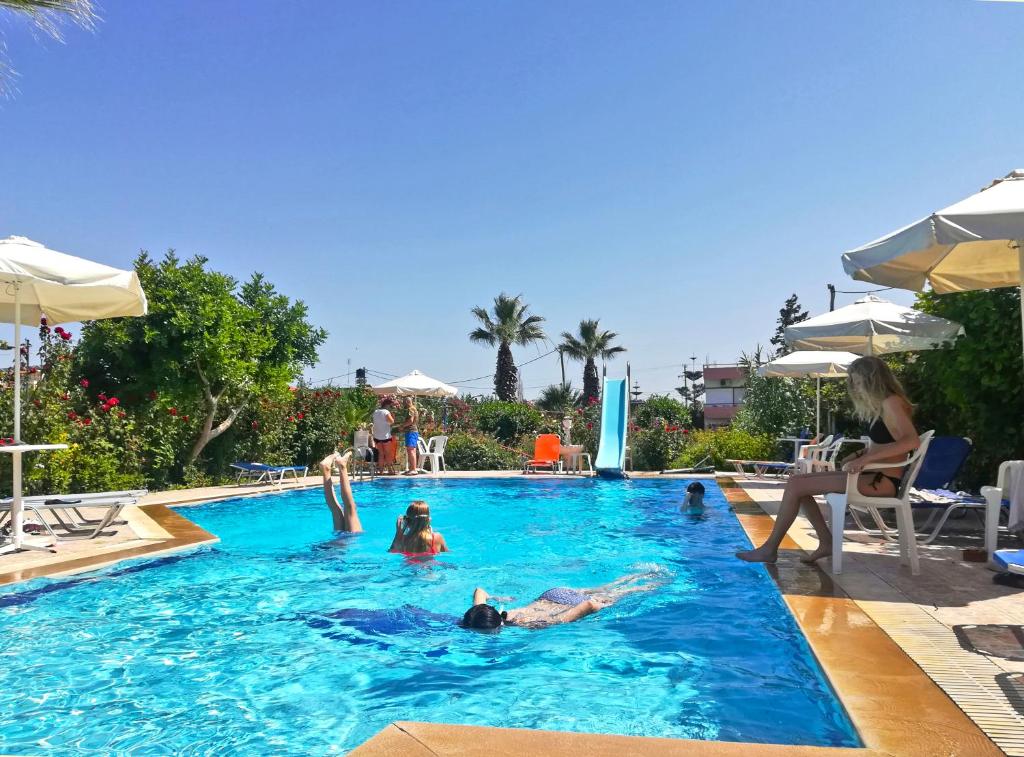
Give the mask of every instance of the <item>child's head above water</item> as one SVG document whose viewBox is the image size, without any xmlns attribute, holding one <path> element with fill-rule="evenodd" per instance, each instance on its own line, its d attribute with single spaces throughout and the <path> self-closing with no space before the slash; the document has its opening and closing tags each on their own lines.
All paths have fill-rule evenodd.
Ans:
<svg viewBox="0 0 1024 757">
<path fill-rule="evenodd" d="M 491 630 L 499 628 L 503 625 L 507 617 L 507 613 L 503 611 L 500 612 L 492 606 L 487 604 L 477 604 L 467 610 L 463 617 L 462 626 L 466 628 L 482 630 Z"/>
<path fill-rule="evenodd" d="M 704 510 L 703 499 L 705 491 L 703 484 L 698 481 L 694 481 L 687 486 L 685 498 L 681 510 L 683 514 L 692 515 L 698 515 L 703 514 Z"/>
</svg>

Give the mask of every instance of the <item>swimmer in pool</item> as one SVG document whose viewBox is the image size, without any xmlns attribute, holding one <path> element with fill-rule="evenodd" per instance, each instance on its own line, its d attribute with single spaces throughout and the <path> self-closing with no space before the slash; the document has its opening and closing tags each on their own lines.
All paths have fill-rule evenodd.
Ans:
<svg viewBox="0 0 1024 757">
<path fill-rule="evenodd" d="M 398 518 L 396 522 L 396 532 L 388 552 L 404 554 L 408 556 L 431 555 L 449 551 L 448 547 L 442 534 L 432 529 L 429 507 L 427 503 L 421 500 L 415 500 L 408 507 L 405 515 Z"/>
<path fill-rule="evenodd" d="M 334 453 L 321 460 L 320 467 L 323 478 L 324 499 L 332 515 L 334 530 L 343 532 L 358 533 L 363 531 L 352 490 L 347 467 L 352 455 L 351 450 L 343 455 Z M 443 535 L 432 529 L 428 504 L 420 499 L 410 504 L 405 515 L 398 518 L 395 535 L 389 551 L 402 553 L 408 556 L 436 554 L 449 551 Z M 333 484 L 332 473 L 335 466 L 339 472 L 339 480 L 342 502 L 338 501 Z"/>
<path fill-rule="evenodd" d="M 699 482 L 695 481 L 688 485 L 684 502 L 680 509 L 683 515 L 702 515 L 704 512 L 703 498 L 705 493 L 705 487 Z"/>
<path fill-rule="evenodd" d="M 481 588 L 474 589 L 473 606 L 463 615 L 462 626 L 473 629 L 493 629 L 508 625 L 530 628 L 542 628 L 578 620 L 611 605 L 628 594 L 654 590 L 664 582 L 654 580 L 661 571 L 650 571 L 624 576 L 612 582 L 595 588 L 578 590 L 564 587 L 553 588 L 546 591 L 535 600 L 524 607 L 501 611 L 487 603 L 487 599 L 497 599 Z"/>
</svg>

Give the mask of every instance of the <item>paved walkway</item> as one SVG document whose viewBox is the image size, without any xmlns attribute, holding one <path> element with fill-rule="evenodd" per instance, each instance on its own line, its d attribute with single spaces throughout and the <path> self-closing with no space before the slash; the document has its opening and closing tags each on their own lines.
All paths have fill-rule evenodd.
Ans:
<svg viewBox="0 0 1024 757">
<path fill-rule="evenodd" d="M 832 580 L 922 668 L 988 736 L 1010 755 L 1024 755 L 1024 662 L 975 653 L 962 647 L 953 628 L 967 625 L 1002 624 L 1024 625 L 1024 592 L 992 583 L 993 574 L 985 564 L 962 561 L 962 549 L 981 545 L 981 523 L 971 515 L 955 525 L 948 539 L 940 537 L 937 544 L 920 547 L 921 574 L 915 577 L 899 563 L 898 545 L 881 541 L 855 530 L 847 530 L 843 573 Z M 779 482 L 736 477 L 736 482 L 764 511 L 776 514 L 784 484 Z M 818 544 L 810 523 L 800 516 L 788 534 L 803 551 L 812 551 Z"/>
</svg>

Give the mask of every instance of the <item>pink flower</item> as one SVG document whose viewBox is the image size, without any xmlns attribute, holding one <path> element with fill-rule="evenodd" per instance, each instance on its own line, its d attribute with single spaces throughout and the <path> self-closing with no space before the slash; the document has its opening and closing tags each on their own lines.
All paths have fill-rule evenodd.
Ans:
<svg viewBox="0 0 1024 757">
<path fill-rule="evenodd" d="M 113 407 L 119 405 L 120 403 L 119 399 L 116 397 L 110 397 L 105 403 Z"/>
<path fill-rule="evenodd" d="M 289 391 L 293 393 L 294 393 L 298 391 L 298 388 L 294 386 L 289 386 Z"/>
<path fill-rule="evenodd" d="M 82 379 L 79 383 L 83 388 L 87 388 L 89 387 L 89 383 L 88 379 Z"/>
</svg>

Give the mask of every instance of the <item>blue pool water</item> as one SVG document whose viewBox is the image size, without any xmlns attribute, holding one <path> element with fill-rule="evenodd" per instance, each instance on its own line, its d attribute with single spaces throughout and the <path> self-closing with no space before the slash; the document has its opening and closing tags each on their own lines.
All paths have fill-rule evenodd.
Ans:
<svg viewBox="0 0 1024 757">
<path fill-rule="evenodd" d="M 343 754 L 395 719 L 722 740 L 852 746 L 860 743 L 765 570 L 732 557 L 749 543 L 718 488 L 708 482 L 707 514 L 699 520 L 678 515 L 686 481 L 560 481 L 538 478 L 525 480 L 386 480 L 355 487 L 366 534 L 336 537 L 319 489 L 182 509 L 182 513 L 222 538 L 220 543 L 183 556 L 144 561 L 69 581 L 33 581 L 0 596 L 0 753 Z M 467 608 L 475 585 L 526 603 L 551 586 L 590 587 L 653 564 L 667 568 L 672 580 L 660 591 L 634 595 L 579 622 L 542 630 L 507 628 L 491 635 L 462 630 L 450 622 Z M 423 563 L 386 553 L 397 516 L 412 498 L 426 499 L 453 552 Z"/>
</svg>

